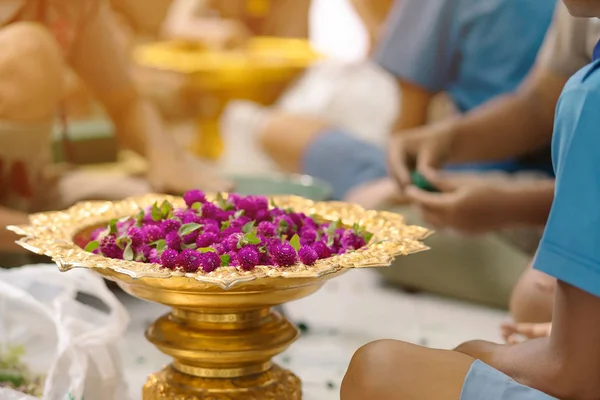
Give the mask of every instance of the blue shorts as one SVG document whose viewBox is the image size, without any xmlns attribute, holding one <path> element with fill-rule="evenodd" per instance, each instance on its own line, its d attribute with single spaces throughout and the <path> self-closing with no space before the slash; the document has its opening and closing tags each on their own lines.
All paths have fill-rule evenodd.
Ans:
<svg viewBox="0 0 600 400">
<path fill-rule="evenodd" d="M 332 185 L 334 190 L 333 196 L 335 200 L 342 200 L 350 190 L 360 185 L 373 181 L 384 178 L 388 175 L 386 155 L 382 150 L 375 146 L 360 140 L 339 129 L 331 129 L 318 135 L 310 144 L 303 155 L 302 162 L 302 172 L 323 180 Z M 484 171 L 497 170 L 511 173 L 528 168 L 515 161 L 482 163 L 448 166 L 448 170 L 459 171 L 469 170 L 474 171 Z"/>
<path fill-rule="evenodd" d="M 471 366 L 464 383 L 460 399 L 463 400 L 531 400 L 557 400 L 557 399 L 534 389 L 521 385 L 506 375 L 482 362 L 477 359 Z"/>
</svg>

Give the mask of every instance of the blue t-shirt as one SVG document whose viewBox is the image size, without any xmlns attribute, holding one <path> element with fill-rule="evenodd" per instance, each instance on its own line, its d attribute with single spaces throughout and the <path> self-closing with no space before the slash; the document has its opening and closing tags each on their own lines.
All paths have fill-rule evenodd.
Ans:
<svg viewBox="0 0 600 400">
<path fill-rule="evenodd" d="M 501 94 L 514 91 L 532 67 L 551 21 L 556 3 L 552 0 L 398 0 L 388 22 L 387 34 L 376 56 L 376 61 L 384 68 L 398 77 L 421 86 L 432 92 L 448 92 L 461 111 L 467 111 Z"/>
<path fill-rule="evenodd" d="M 592 294 L 600 297 L 600 61 L 596 61 L 581 70 L 568 81 L 558 102 L 555 118 L 554 134 L 552 144 L 552 156 L 556 179 L 555 195 L 550 215 L 534 263 L 535 268 Z"/>
</svg>

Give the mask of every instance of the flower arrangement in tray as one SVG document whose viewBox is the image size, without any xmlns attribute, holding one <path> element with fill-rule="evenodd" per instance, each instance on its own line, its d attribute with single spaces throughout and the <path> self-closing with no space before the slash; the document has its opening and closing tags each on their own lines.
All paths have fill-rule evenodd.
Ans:
<svg viewBox="0 0 600 400">
<path fill-rule="evenodd" d="M 213 203 L 198 189 L 184 194 L 185 208 L 177 208 L 166 200 L 141 210 L 136 216 L 113 220 L 107 226 L 96 229 L 85 247 L 86 250 L 109 258 L 158 264 L 167 269 L 209 273 L 223 266 L 232 266 L 248 272 L 260 265 L 284 268 L 299 264 L 312 265 L 322 259 L 360 249 L 370 241 L 372 234 L 358 224 L 351 227 L 344 226 L 340 221 L 320 221 L 318 217 L 278 207 L 263 196 L 243 196 L 236 194 L 218 195 Z"/>
</svg>

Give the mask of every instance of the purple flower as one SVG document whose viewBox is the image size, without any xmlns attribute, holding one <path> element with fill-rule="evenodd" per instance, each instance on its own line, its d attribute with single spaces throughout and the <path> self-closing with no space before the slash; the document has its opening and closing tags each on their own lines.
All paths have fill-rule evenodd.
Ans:
<svg viewBox="0 0 600 400">
<path fill-rule="evenodd" d="M 273 260 L 267 251 L 260 251 L 259 254 L 259 265 L 262 265 L 269 266 L 273 265 Z"/>
<path fill-rule="evenodd" d="M 303 227 L 300 232 L 300 238 L 303 243 L 307 244 L 311 244 L 315 242 L 317 237 L 317 231 L 314 229 L 310 227 Z"/>
<path fill-rule="evenodd" d="M 252 219 L 248 217 L 243 215 L 235 219 L 230 223 L 230 227 L 237 227 L 241 228 L 248 223 L 252 221 Z"/>
<path fill-rule="evenodd" d="M 291 266 L 295 264 L 297 259 L 297 255 L 295 249 L 290 245 L 286 243 L 284 243 L 273 246 L 270 251 L 272 257 L 276 265 L 286 267 Z"/>
<path fill-rule="evenodd" d="M 158 254 L 158 253 L 157 249 L 153 248 L 152 248 L 149 253 L 147 257 L 147 261 L 150 263 L 154 263 L 159 264 L 161 263 L 161 258 Z"/>
<path fill-rule="evenodd" d="M 162 254 L 160 260 L 163 267 L 168 269 L 173 270 L 177 267 L 178 263 L 178 257 L 179 253 L 175 250 L 171 249 L 166 249 Z"/>
<path fill-rule="evenodd" d="M 161 224 L 164 233 L 167 235 L 172 232 L 178 232 L 182 224 L 180 220 L 174 219 L 167 219 L 169 220 L 164 220 Z"/>
<path fill-rule="evenodd" d="M 103 256 L 116 259 L 123 259 L 123 250 L 117 245 L 116 241 L 116 237 L 113 235 L 108 235 L 101 240 L 99 244 L 99 248 Z"/>
<path fill-rule="evenodd" d="M 183 198 L 187 206 L 191 208 L 194 203 L 205 203 L 206 201 L 206 197 L 204 193 L 202 191 L 198 190 L 190 190 L 184 194 Z"/>
<path fill-rule="evenodd" d="M 198 237 L 198 232 L 197 230 L 183 236 L 183 243 L 186 244 L 190 244 L 195 243 Z"/>
<path fill-rule="evenodd" d="M 226 253 L 228 251 L 222 243 L 217 243 L 212 246 L 219 255 L 222 255 Z"/>
<path fill-rule="evenodd" d="M 323 259 L 331 257 L 332 254 L 331 251 L 324 241 L 319 241 L 314 243 L 311 247 L 314 249 L 317 254 L 319 259 Z"/>
<path fill-rule="evenodd" d="M 272 222 L 264 221 L 259 223 L 257 228 L 258 234 L 263 236 L 266 237 L 271 237 L 276 235 L 276 229 Z"/>
<path fill-rule="evenodd" d="M 235 234 L 241 234 L 242 231 L 241 230 L 242 227 L 237 227 L 231 226 L 227 228 L 226 228 L 221 232 L 221 236 L 225 238 Z"/>
<path fill-rule="evenodd" d="M 127 234 L 131 240 L 131 242 L 132 248 L 137 249 L 144 243 L 145 236 L 141 229 L 135 226 L 133 226 L 128 229 Z"/>
<path fill-rule="evenodd" d="M 170 233 L 166 235 L 165 241 L 168 248 L 171 249 L 179 251 L 181 250 L 182 242 L 182 240 L 178 232 L 170 232 Z"/>
<path fill-rule="evenodd" d="M 201 254 L 200 263 L 202 268 L 204 272 L 209 273 L 215 270 L 221 266 L 221 261 L 220 256 L 213 252 L 209 252 Z M 200 253 L 195 252 L 199 255 Z"/>
<path fill-rule="evenodd" d="M 270 221 L 270 216 L 269 212 L 270 211 L 261 209 L 256 212 L 255 219 L 259 223 L 263 221 Z"/>
<path fill-rule="evenodd" d="M 121 233 L 127 232 L 127 231 L 130 227 L 134 225 L 135 221 L 133 219 L 129 218 L 129 219 L 122 221 L 118 221 L 116 224 L 117 230 L 120 234 Z"/>
<path fill-rule="evenodd" d="M 256 247 L 251 245 L 248 245 L 241 248 L 237 254 L 237 259 L 240 267 L 244 270 L 249 271 L 254 269 L 258 265 L 260 260 L 259 253 Z"/>
<path fill-rule="evenodd" d="M 202 206 L 201 211 L 202 215 L 204 218 L 217 219 L 219 215 L 220 209 L 218 206 L 210 202 L 205 202 Z"/>
<path fill-rule="evenodd" d="M 226 237 L 222 242 L 223 245 L 227 251 L 237 251 L 238 244 L 240 240 L 242 237 L 242 235 L 238 233 L 234 233 Z"/>
<path fill-rule="evenodd" d="M 201 261 L 203 254 L 191 249 L 185 249 L 178 255 L 177 260 L 178 265 L 186 272 L 191 273 L 195 272 L 199 269 L 201 265 Z"/>
<path fill-rule="evenodd" d="M 91 241 L 95 241 L 99 239 L 102 234 L 106 232 L 106 228 L 96 228 L 90 235 L 90 239 Z"/>
<path fill-rule="evenodd" d="M 216 221 L 212 220 L 204 219 L 200 222 L 203 226 L 202 232 L 205 233 L 213 233 L 218 235 L 220 232 L 220 227 L 219 225 Z"/>
<path fill-rule="evenodd" d="M 232 251 L 227 253 L 230 257 L 229 266 L 233 266 L 235 267 L 239 266 L 239 264 L 236 251 Z"/>
<path fill-rule="evenodd" d="M 318 259 L 319 258 L 317 253 L 312 247 L 308 246 L 304 246 L 299 249 L 298 254 L 300 260 L 303 264 L 308 265 L 313 265 Z"/>
<path fill-rule="evenodd" d="M 199 234 L 196 240 L 196 246 L 199 248 L 206 248 L 218 242 L 219 239 L 217 234 L 210 232 L 204 232 L 206 233 Z"/>
<path fill-rule="evenodd" d="M 147 225 L 142 228 L 142 232 L 143 232 L 145 236 L 145 240 L 147 243 L 151 243 L 161 239 L 164 238 L 164 234 L 162 230 L 159 226 L 155 225 Z"/>
</svg>

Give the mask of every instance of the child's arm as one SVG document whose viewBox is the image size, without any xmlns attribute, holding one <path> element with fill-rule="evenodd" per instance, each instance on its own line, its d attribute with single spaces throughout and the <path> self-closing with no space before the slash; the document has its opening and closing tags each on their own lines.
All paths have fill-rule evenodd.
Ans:
<svg viewBox="0 0 600 400">
<path fill-rule="evenodd" d="M 149 177 L 156 189 L 177 192 L 198 188 L 214 191 L 226 190 L 229 185 L 206 166 L 193 159 L 175 142 L 174 138 L 166 134 L 162 121 L 154 108 L 138 94 L 130 73 L 131 64 L 124 48 L 114 38 L 111 29 L 114 24 L 110 10 L 101 2 L 102 6 L 92 17 L 80 34 L 70 60 L 73 68 L 105 107 L 115 126 L 119 143 L 124 147 L 135 151 L 148 158 L 150 167 Z"/>
</svg>

